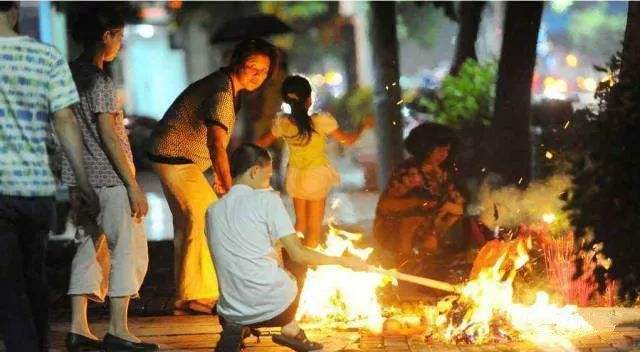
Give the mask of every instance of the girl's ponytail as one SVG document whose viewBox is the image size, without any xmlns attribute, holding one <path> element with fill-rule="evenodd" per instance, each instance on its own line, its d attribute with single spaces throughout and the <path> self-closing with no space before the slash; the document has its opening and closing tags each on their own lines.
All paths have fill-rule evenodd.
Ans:
<svg viewBox="0 0 640 352">
<path fill-rule="evenodd" d="M 291 115 L 298 129 L 298 138 L 306 144 L 310 139 L 312 135 L 315 131 L 312 125 L 306 104 L 307 101 L 311 95 L 311 86 L 306 78 L 299 76 L 289 76 L 283 82 L 281 91 L 283 101 L 291 106 Z"/>
</svg>

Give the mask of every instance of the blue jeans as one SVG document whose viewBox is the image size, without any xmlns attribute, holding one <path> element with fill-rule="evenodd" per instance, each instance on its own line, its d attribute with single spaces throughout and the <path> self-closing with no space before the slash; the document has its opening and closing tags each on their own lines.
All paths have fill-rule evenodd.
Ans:
<svg viewBox="0 0 640 352">
<path fill-rule="evenodd" d="M 48 291 L 45 267 L 45 259 L 48 236 L 55 217 L 55 205 L 53 197 L 20 197 L 0 195 L 0 328 L 4 334 L 4 341 L 8 352 L 19 351 L 48 351 Z"/>
</svg>

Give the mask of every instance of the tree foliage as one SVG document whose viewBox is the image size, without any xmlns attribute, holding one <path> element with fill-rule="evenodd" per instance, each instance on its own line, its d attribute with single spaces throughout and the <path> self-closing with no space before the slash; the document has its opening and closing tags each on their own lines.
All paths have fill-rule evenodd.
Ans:
<svg viewBox="0 0 640 352">
<path fill-rule="evenodd" d="M 328 11 L 329 7 L 326 2 L 316 1 L 293 2 L 279 1 L 263 1 L 259 3 L 261 12 L 275 15 L 286 22 L 301 21 L 308 21 L 314 19 L 315 17 L 324 15 Z"/>
<path fill-rule="evenodd" d="M 604 243 L 602 253 L 612 260 L 612 265 L 608 272 L 601 267 L 595 272 L 602 288 L 607 277 L 621 281 L 619 295 L 629 301 L 636 300 L 640 291 L 640 255 L 640 186 L 640 163 L 637 158 L 640 153 L 640 139 L 637 134 L 640 129 L 640 86 L 635 79 L 627 79 L 619 76 L 622 61 L 619 53 L 611 59 L 607 68 L 595 68 L 609 73 L 609 79 L 600 84 L 595 95 L 599 103 L 594 111 L 586 110 L 579 113 L 588 115 L 590 125 L 583 139 L 585 152 L 574 162 L 572 171 L 574 183 L 574 187 L 568 206 L 572 214 L 572 221 L 577 231 L 577 235 L 585 239 L 585 246 L 590 249 L 595 244 Z M 628 67 L 630 77 L 640 77 L 640 67 L 633 65 Z"/>
<path fill-rule="evenodd" d="M 287 35 L 274 38 L 274 43 L 287 51 L 294 70 L 299 70 L 305 72 L 311 72 L 324 69 L 322 65 L 324 59 L 340 62 L 340 58 L 344 55 L 345 46 L 343 42 L 342 29 L 343 21 L 337 10 L 337 3 L 314 1 L 295 2 L 291 1 L 280 2 L 276 1 L 264 1 L 259 3 L 259 8 L 262 13 L 274 15 L 290 25 L 294 29 L 295 35 Z"/>
<path fill-rule="evenodd" d="M 476 124 L 489 125 L 491 121 L 495 94 L 496 63 L 485 63 L 481 64 L 472 59 L 468 59 L 462 66 L 457 76 L 447 75 L 443 81 L 435 97 L 431 98 L 423 97 L 420 102 L 434 117 L 437 122 L 458 128 L 463 124 Z"/>
<path fill-rule="evenodd" d="M 355 90 L 346 92 L 343 96 L 330 102 L 333 112 L 340 121 L 340 125 L 350 129 L 357 127 L 364 119 L 373 116 L 373 90 L 368 87 L 362 87 Z"/>
<path fill-rule="evenodd" d="M 443 9 L 438 8 L 430 3 L 400 2 L 396 2 L 398 40 L 412 40 L 420 46 L 424 48 L 429 48 L 433 46 L 443 26 L 448 20 Z"/>
<path fill-rule="evenodd" d="M 596 59 L 600 58 L 604 61 L 609 56 L 620 49 L 620 41 L 611 38 L 622 38 L 625 30 L 625 17 L 624 13 L 612 13 L 608 11 L 608 6 L 605 2 L 604 3 L 590 4 L 587 7 L 573 10 L 569 21 L 568 30 L 570 45 L 581 52 Z"/>
</svg>

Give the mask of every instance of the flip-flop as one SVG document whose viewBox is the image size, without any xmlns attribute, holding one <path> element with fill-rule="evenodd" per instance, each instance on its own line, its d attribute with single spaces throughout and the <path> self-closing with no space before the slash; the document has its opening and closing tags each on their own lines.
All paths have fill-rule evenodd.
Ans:
<svg viewBox="0 0 640 352">
<path fill-rule="evenodd" d="M 190 301 L 188 304 L 188 309 L 194 312 L 194 314 L 211 314 L 213 305 L 204 304 L 199 301 L 195 300 L 194 301 Z"/>
<path fill-rule="evenodd" d="M 198 303 L 196 301 L 192 301 L 187 304 L 182 305 L 173 307 L 173 314 L 178 316 L 183 315 L 206 315 L 217 314 L 215 310 L 215 304 L 212 308 Z"/>
<path fill-rule="evenodd" d="M 301 328 L 299 332 L 295 337 L 289 337 L 281 334 L 272 336 L 272 341 L 277 344 L 290 348 L 298 352 L 322 351 L 323 345 L 319 343 L 311 341 L 308 339 L 304 331 Z"/>
</svg>

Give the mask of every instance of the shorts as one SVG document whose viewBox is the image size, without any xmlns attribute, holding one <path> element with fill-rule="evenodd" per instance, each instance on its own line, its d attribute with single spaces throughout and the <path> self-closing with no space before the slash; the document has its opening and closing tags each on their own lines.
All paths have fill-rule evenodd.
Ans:
<svg viewBox="0 0 640 352">
<path fill-rule="evenodd" d="M 82 213 L 82 209 L 75 209 L 75 222 L 78 227 L 76 235 L 77 249 L 71 265 L 71 274 L 68 295 L 87 295 L 92 301 L 103 302 L 106 295 L 110 297 L 136 297 L 144 279 L 147 270 L 148 260 L 147 240 L 143 222 L 139 222 L 132 218 L 127 191 L 123 185 L 111 187 L 95 188 L 100 202 L 100 211 L 97 227 L 90 221 L 86 221 L 88 215 Z M 71 197 L 77 197 L 76 190 Z"/>
<path fill-rule="evenodd" d="M 340 183 L 340 177 L 338 173 L 332 165 L 323 165 L 305 169 L 301 169 L 289 167 L 287 171 L 286 182 L 286 190 L 289 196 L 300 199 L 314 201 L 326 198 L 331 189 Z"/>
</svg>

